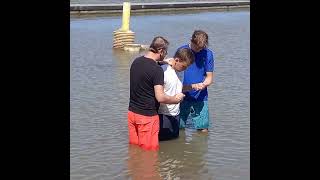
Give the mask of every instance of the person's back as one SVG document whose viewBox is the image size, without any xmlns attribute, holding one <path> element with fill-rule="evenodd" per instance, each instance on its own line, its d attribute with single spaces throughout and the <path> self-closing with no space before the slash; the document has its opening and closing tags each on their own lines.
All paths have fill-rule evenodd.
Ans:
<svg viewBox="0 0 320 180">
<path fill-rule="evenodd" d="M 156 115 L 159 107 L 159 101 L 158 103 L 155 97 L 154 85 L 163 85 L 163 71 L 161 67 L 153 60 L 147 58 L 142 56 L 135 59 L 132 64 L 130 70 L 130 95 L 129 110 L 143 115 L 149 116 Z"/>
</svg>

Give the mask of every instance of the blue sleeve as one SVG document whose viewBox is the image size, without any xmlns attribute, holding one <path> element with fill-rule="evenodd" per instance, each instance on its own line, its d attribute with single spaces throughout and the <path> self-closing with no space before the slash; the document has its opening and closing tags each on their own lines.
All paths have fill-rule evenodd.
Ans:
<svg viewBox="0 0 320 180">
<path fill-rule="evenodd" d="M 206 63 L 205 64 L 206 72 L 213 72 L 214 70 L 214 56 L 212 52 L 213 51 L 208 50 L 207 53 Z"/>
</svg>

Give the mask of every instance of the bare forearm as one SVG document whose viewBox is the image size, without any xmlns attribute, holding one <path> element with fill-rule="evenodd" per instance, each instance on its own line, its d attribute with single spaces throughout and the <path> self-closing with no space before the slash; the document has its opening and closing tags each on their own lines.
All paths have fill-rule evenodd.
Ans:
<svg viewBox="0 0 320 180">
<path fill-rule="evenodd" d="M 157 61 L 158 65 L 161 65 L 168 64 L 166 61 Z"/>
<path fill-rule="evenodd" d="M 212 79 L 207 78 L 209 79 L 206 78 L 203 82 L 203 83 L 206 87 L 210 86 L 213 82 Z"/>
<path fill-rule="evenodd" d="M 213 72 L 207 72 L 205 80 L 203 81 L 203 85 L 206 87 L 210 86 L 213 82 L 213 78 L 214 76 Z"/>
<path fill-rule="evenodd" d="M 155 96 L 157 100 L 159 103 L 170 104 L 176 104 L 180 102 L 183 98 L 184 94 L 180 93 L 179 93 L 174 96 L 169 96 L 164 93 L 164 90 L 162 85 L 156 85 L 155 87 L 154 85 L 155 91 Z"/>
<path fill-rule="evenodd" d="M 170 104 L 176 104 L 180 102 L 181 101 L 174 96 L 169 96 L 165 94 L 161 95 L 157 98 L 157 99 L 159 103 Z"/>
<path fill-rule="evenodd" d="M 159 66 L 160 65 L 164 65 L 167 64 L 171 65 L 171 62 L 170 61 L 174 58 L 168 58 L 166 59 L 162 60 L 164 61 L 158 61 Z"/>
</svg>

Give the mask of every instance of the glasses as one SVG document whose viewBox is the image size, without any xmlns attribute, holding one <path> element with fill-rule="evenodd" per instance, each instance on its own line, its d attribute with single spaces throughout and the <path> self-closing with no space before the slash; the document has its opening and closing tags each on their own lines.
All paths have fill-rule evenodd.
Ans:
<svg viewBox="0 0 320 180">
<path fill-rule="evenodd" d="M 164 49 L 162 49 L 163 55 L 161 56 L 166 57 L 167 53 L 168 53 L 166 49 L 162 48 Z"/>
<path fill-rule="evenodd" d="M 168 53 L 167 50 L 163 49 L 164 55 L 165 57 Z"/>
</svg>

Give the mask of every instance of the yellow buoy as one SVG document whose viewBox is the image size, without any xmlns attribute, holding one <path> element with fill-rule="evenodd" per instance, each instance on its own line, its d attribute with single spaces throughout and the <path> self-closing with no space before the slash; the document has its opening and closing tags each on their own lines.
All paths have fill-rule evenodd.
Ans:
<svg viewBox="0 0 320 180">
<path fill-rule="evenodd" d="M 130 2 L 124 2 L 123 5 L 123 10 L 122 21 L 122 25 L 121 30 L 124 31 L 129 31 L 130 18 L 130 14 L 131 8 Z"/>
<path fill-rule="evenodd" d="M 114 39 L 113 40 L 113 48 L 124 48 L 126 44 L 133 44 L 134 42 L 135 37 L 135 33 L 131 31 L 130 32 L 129 26 L 130 28 L 130 16 L 131 6 L 130 2 L 124 2 L 123 5 L 122 23 L 122 27 L 119 29 L 113 32 Z M 125 49 L 131 49 L 126 47 Z M 137 47 L 134 48 L 137 49 Z"/>
</svg>

